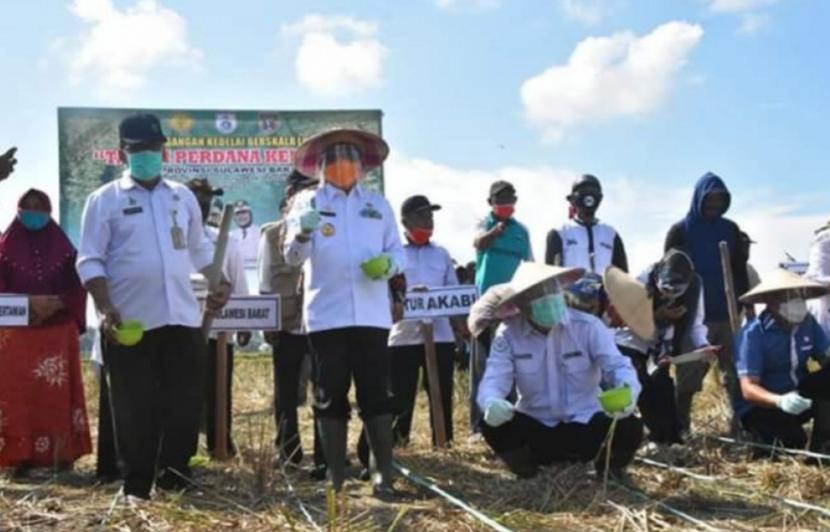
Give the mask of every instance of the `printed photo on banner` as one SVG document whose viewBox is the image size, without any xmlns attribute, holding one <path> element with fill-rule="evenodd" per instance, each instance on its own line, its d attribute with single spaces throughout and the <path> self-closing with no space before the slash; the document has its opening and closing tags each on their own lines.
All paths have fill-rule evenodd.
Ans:
<svg viewBox="0 0 830 532">
<path fill-rule="evenodd" d="M 262 111 L 145 109 L 159 118 L 168 141 L 165 147 L 163 177 L 182 182 L 195 178 L 207 178 L 213 186 L 224 189 L 225 195 L 212 207 L 212 221 L 217 224 L 224 204 L 232 204 L 240 211 L 235 217 L 234 235 L 242 241 L 248 267 L 255 266 L 257 242 L 261 225 L 278 219 L 280 203 L 284 197 L 285 180 L 292 170 L 293 154 L 305 139 L 333 128 L 348 127 L 380 134 L 382 114 L 379 110 L 317 111 Z M 125 117 L 134 113 L 136 109 L 58 108 L 61 225 L 73 243 L 78 244 L 80 217 L 86 197 L 102 184 L 120 178 L 125 168 L 119 159 L 118 124 Z M 368 187 L 383 191 L 382 168 L 370 173 L 366 182 Z"/>
</svg>

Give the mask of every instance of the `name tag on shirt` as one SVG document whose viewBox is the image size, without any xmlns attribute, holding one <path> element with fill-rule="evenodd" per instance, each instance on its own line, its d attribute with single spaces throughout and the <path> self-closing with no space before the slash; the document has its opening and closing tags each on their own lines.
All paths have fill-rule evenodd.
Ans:
<svg viewBox="0 0 830 532">
<path fill-rule="evenodd" d="M 517 360 L 525 360 L 533 358 L 531 353 L 522 353 L 520 354 L 515 354 L 514 357 Z"/>
<path fill-rule="evenodd" d="M 583 353 L 580 351 L 571 351 L 573 352 L 564 353 L 562 356 L 564 360 L 566 360 L 583 356 Z"/>
<path fill-rule="evenodd" d="M 319 211 L 319 214 L 324 217 L 336 217 L 336 213 L 331 211 Z"/>
<path fill-rule="evenodd" d="M 140 206 L 134 206 L 136 207 L 131 207 L 124 209 L 123 209 L 122 213 L 126 216 L 132 215 L 139 214 L 143 212 L 143 208 Z"/>
<path fill-rule="evenodd" d="M 383 217 L 381 213 L 373 207 L 368 206 L 359 212 L 360 216 L 365 218 L 381 220 Z"/>
</svg>

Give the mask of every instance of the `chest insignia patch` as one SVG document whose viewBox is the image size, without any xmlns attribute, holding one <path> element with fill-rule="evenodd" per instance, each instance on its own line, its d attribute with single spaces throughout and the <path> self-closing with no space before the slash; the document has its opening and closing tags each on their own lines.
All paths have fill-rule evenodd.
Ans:
<svg viewBox="0 0 830 532">
<path fill-rule="evenodd" d="M 334 235 L 335 235 L 336 231 L 334 225 L 330 223 L 326 223 L 322 225 L 320 230 L 322 235 L 325 237 L 330 237 Z"/>
</svg>

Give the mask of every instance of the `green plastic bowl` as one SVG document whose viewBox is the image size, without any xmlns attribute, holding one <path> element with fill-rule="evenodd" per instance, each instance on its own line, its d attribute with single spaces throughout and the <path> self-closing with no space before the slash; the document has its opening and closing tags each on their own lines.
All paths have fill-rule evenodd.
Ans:
<svg viewBox="0 0 830 532">
<path fill-rule="evenodd" d="M 378 279 L 384 276 L 388 271 L 390 267 L 390 258 L 385 255 L 381 255 L 366 261 L 361 264 L 362 269 L 366 275 L 373 279 Z"/>
<path fill-rule="evenodd" d="M 143 323 L 137 320 L 125 320 L 116 328 L 116 338 L 121 345 L 128 346 L 133 346 L 137 344 L 142 340 L 144 332 L 144 327 Z"/>
<path fill-rule="evenodd" d="M 616 413 L 624 411 L 630 404 L 632 399 L 631 389 L 627 386 L 624 386 L 607 390 L 598 395 L 598 399 L 604 410 L 610 413 Z"/>
</svg>

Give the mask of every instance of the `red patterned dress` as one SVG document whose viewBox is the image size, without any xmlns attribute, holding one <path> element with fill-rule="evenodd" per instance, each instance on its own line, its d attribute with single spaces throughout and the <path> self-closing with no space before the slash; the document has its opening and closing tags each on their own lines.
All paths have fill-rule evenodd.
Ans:
<svg viewBox="0 0 830 532">
<path fill-rule="evenodd" d="M 16 219 L 0 239 L 0 294 L 59 295 L 64 308 L 38 326 L 11 328 L 0 327 L 0 467 L 66 465 L 91 452 L 91 448 L 80 362 L 79 336 L 85 329 L 86 294 L 75 271 L 75 250 L 62 231 L 53 221 L 39 231 L 30 231 Z M 29 191 L 24 197 L 30 194 L 44 194 L 38 191 Z"/>
</svg>

